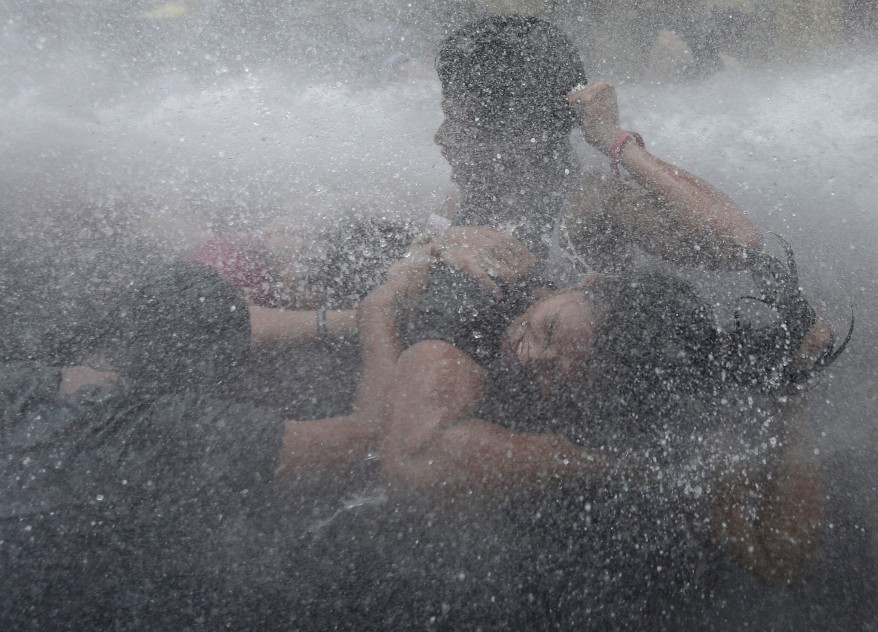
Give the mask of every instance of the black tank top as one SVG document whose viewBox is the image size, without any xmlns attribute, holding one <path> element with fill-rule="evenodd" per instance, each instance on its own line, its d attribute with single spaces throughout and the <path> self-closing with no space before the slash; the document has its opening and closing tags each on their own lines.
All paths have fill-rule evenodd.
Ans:
<svg viewBox="0 0 878 632">
<path fill-rule="evenodd" d="M 409 321 L 405 325 L 405 342 L 407 347 L 426 340 L 439 340 L 447 342 L 464 351 L 485 368 L 489 368 L 499 357 L 501 338 L 512 319 L 526 310 L 533 288 L 540 283 L 532 279 L 520 284 L 508 285 L 498 283 L 503 291 L 502 297 L 496 297 L 469 275 L 440 264 L 431 274 L 418 305 Z"/>
</svg>

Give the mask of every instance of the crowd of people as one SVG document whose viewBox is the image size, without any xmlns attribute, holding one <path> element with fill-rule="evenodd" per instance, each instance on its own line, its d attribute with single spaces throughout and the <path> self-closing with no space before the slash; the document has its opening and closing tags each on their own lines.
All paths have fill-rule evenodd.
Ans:
<svg viewBox="0 0 878 632">
<path fill-rule="evenodd" d="M 783 586 L 805 574 L 821 540 L 823 499 L 804 403 L 808 383 L 846 347 L 803 297 L 790 248 L 779 258 L 769 253 L 760 232 L 730 198 L 704 180 L 651 154 L 639 134 L 620 128 L 615 93 L 610 83 L 588 84 L 578 53 L 559 30 L 537 17 L 486 17 L 446 37 L 437 59 L 445 119 L 435 135 L 459 192 L 434 215 L 432 235 L 371 220 L 326 239 L 325 268 L 307 275 L 256 237 L 220 235 L 131 282 L 77 350 L 79 365 L 57 366 L 6 353 L 0 401 L 3 481 L 0 545 L 3 629 L 410 629 L 601 629 L 709 625 L 739 586 Z M 315 398 L 351 394 L 344 411 L 327 418 L 289 419 L 266 394 L 241 398 L 250 354 L 260 347 L 320 344 L 331 355 L 336 339 L 356 340 L 360 371 L 334 374 Z M 750 272 L 753 297 L 771 313 L 766 322 L 720 322 L 712 306 L 679 271 L 686 267 Z M 575 127 L 611 164 L 604 172 L 584 172 L 569 139 Z M 310 389 L 291 375 L 274 389 Z"/>
</svg>

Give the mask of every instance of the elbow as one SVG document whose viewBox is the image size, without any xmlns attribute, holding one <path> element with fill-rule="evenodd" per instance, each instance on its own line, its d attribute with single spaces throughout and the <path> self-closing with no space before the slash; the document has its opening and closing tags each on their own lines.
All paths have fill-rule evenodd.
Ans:
<svg viewBox="0 0 878 632">
<path fill-rule="evenodd" d="M 382 472 L 389 488 L 399 496 L 428 496 L 434 491 L 435 483 L 430 461 L 396 454 L 389 454 L 382 452 L 381 463 Z"/>
<path fill-rule="evenodd" d="M 762 250 L 764 243 L 763 235 L 756 225 L 740 213 L 736 213 L 731 219 L 726 228 L 728 232 L 728 241 L 738 246 L 753 250 Z"/>
<path fill-rule="evenodd" d="M 480 496 L 478 485 L 474 488 L 470 479 L 459 472 L 457 466 L 452 465 L 440 455 L 434 452 L 400 453 L 382 450 L 381 457 L 381 469 L 386 482 L 395 495 L 405 497 L 415 497 L 440 502 L 460 502 Z"/>
<path fill-rule="evenodd" d="M 764 240 L 761 232 L 756 227 L 756 226 L 748 221 L 745 225 L 740 227 L 738 231 L 737 238 L 738 243 L 751 250 L 762 250 L 764 244 Z"/>
</svg>

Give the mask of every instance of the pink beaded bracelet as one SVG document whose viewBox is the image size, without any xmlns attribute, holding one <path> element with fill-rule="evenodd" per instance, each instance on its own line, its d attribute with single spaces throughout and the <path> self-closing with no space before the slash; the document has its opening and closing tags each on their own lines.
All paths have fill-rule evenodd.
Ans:
<svg viewBox="0 0 878 632">
<path fill-rule="evenodd" d="M 622 148 L 627 141 L 631 138 L 635 139 L 637 143 L 641 148 L 645 148 L 645 144 L 640 134 L 633 131 L 623 131 L 617 137 L 612 146 L 610 154 L 610 163 L 613 173 L 618 176 L 619 174 L 618 158 Z"/>
</svg>

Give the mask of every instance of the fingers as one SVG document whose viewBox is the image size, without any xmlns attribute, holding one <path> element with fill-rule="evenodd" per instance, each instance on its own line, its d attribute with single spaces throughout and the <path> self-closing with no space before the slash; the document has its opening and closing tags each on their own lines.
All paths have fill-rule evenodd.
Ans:
<svg viewBox="0 0 878 632">
<path fill-rule="evenodd" d="M 497 284 L 494 279 L 498 276 L 492 268 L 484 269 L 479 261 L 474 258 L 467 258 L 461 261 L 461 265 L 457 267 L 464 271 L 477 281 L 489 292 L 497 298 L 502 298 L 503 293 L 501 289 Z"/>
<path fill-rule="evenodd" d="M 501 296 L 502 292 L 496 281 L 501 279 L 510 282 L 522 277 L 536 263 L 536 259 L 523 243 L 507 233 L 485 227 L 454 227 L 449 230 L 438 244 L 438 256 L 448 266 L 465 272 L 475 279 L 494 295 Z"/>
<path fill-rule="evenodd" d="M 597 95 L 607 92 L 609 90 L 613 90 L 613 86 L 609 82 L 601 81 L 585 86 L 577 86 L 567 94 L 567 100 L 572 104 L 584 104 L 594 100 Z"/>
</svg>

